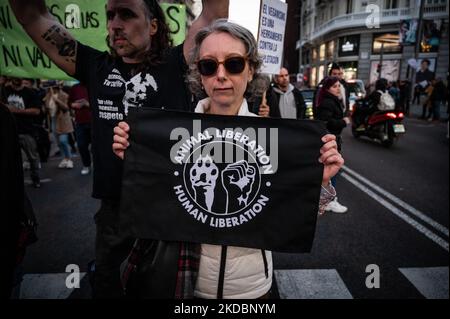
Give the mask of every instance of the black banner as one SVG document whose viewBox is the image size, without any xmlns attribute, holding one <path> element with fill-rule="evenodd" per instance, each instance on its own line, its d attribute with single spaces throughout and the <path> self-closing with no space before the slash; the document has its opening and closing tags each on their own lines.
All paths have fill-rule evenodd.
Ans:
<svg viewBox="0 0 450 319">
<path fill-rule="evenodd" d="M 222 116 L 140 108 L 130 110 L 127 121 L 130 126 L 130 145 L 125 154 L 120 220 L 122 230 L 133 237 L 258 248 L 282 252 L 310 252 L 315 230 L 323 168 L 318 161 L 322 144 L 321 137 L 327 132 L 320 122 L 308 120 L 303 121 L 240 116 Z"/>
</svg>

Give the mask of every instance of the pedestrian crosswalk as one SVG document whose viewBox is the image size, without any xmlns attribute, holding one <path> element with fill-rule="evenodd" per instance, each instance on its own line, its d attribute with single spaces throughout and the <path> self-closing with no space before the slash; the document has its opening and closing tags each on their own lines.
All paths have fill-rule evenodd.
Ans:
<svg viewBox="0 0 450 319">
<path fill-rule="evenodd" d="M 432 268 L 399 268 L 400 272 L 412 283 L 422 295 L 428 299 L 449 299 L 449 267 L 434 267 Z"/>
<path fill-rule="evenodd" d="M 68 288 L 66 283 L 69 275 L 68 273 L 52 273 L 48 274 L 24 274 L 18 294 L 19 299 L 66 299 L 78 288 Z M 80 273 L 79 278 L 81 282 L 86 273 Z"/>
<path fill-rule="evenodd" d="M 353 298 L 339 274 L 335 269 L 319 269 L 309 270 L 296 269 L 294 270 L 275 270 L 274 273 L 276 279 L 280 297 L 282 299 L 351 299 Z"/>
<path fill-rule="evenodd" d="M 352 299 L 354 298 L 350 290 L 336 269 L 279 269 L 274 271 L 274 279 L 278 288 L 279 295 L 281 299 Z M 78 288 L 67 288 L 66 282 L 67 282 L 68 273 L 57 273 L 55 274 L 27 274 L 23 276 L 23 280 L 18 288 L 17 298 L 24 299 L 68 299 Z M 449 267 L 423 267 L 421 268 L 398 268 L 399 275 L 405 277 L 426 299 L 449 299 Z M 81 290 L 82 289 L 88 292 L 84 294 L 79 294 L 79 298 L 90 298 L 90 289 L 88 280 L 82 280 L 86 274 L 80 273 Z"/>
<path fill-rule="evenodd" d="M 33 185 L 33 183 L 31 179 L 25 179 L 24 181 L 24 185 L 31 186 L 29 185 Z M 48 178 L 43 178 L 45 179 L 41 179 L 40 182 L 43 183 L 47 183 L 52 181 L 52 179 Z"/>
<path fill-rule="evenodd" d="M 324 269 L 304 270 L 295 269 L 291 270 L 275 270 L 274 273 L 281 299 L 354 299 L 346 285 L 339 275 L 338 271 L 334 269 Z M 425 267 L 421 268 L 398 268 L 399 272 L 404 275 L 413 286 L 427 299 L 449 299 L 449 267 Z"/>
</svg>

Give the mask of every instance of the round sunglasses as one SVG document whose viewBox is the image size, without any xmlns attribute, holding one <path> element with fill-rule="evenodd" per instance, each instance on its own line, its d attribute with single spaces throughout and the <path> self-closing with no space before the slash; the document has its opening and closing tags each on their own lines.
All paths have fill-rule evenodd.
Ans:
<svg viewBox="0 0 450 319">
<path fill-rule="evenodd" d="M 197 68 L 200 74 L 204 76 L 210 76 L 214 75 L 217 71 L 219 64 L 223 64 L 227 72 L 231 74 L 240 74 L 245 68 L 247 58 L 239 56 L 229 57 L 223 61 L 219 61 L 213 58 L 208 58 L 202 59 L 197 62 Z"/>
</svg>

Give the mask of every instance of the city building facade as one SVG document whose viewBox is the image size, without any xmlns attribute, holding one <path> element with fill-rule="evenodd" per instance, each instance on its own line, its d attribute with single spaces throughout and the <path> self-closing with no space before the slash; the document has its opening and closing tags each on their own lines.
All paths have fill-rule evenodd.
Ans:
<svg viewBox="0 0 450 319">
<path fill-rule="evenodd" d="M 449 56 L 448 46 L 449 4 L 448 0 L 302 0 L 301 4 L 300 37 L 296 44 L 296 48 L 299 52 L 299 73 L 303 74 L 305 85 L 316 86 L 327 73 L 331 62 L 338 62 L 344 69 L 344 75 L 347 80 L 361 79 L 368 86 L 372 85 L 379 76 L 381 59 L 381 76 L 391 81 L 407 79 L 411 80 L 415 71 L 413 60 L 420 65 L 421 60 L 428 59 L 431 63 L 430 68 L 439 77 L 446 79 L 448 75 Z M 421 42 L 417 44 L 416 29 L 421 29 Z"/>
</svg>

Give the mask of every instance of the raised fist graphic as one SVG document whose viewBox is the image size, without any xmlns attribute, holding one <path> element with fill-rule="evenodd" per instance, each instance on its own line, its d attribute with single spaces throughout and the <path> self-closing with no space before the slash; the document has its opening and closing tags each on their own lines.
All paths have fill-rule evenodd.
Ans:
<svg viewBox="0 0 450 319">
<path fill-rule="evenodd" d="M 212 207 L 214 200 L 214 191 L 219 173 L 219 170 L 209 155 L 205 157 L 199 156 L 195 163 L 190 170 L 190 179 L 192 187 L 194 191 L 194 196 L 196 203 L 205 208 L 211 212 Z"/>
<path fill-rule="evenodd" d="M 233 212 L 247 206 L 248 201 L 250 196 L 255 179 L 256 171 L 255 167 L 248 164 L 244 159 L 235 163 L 227 165 L 225 169 L 222 172 L 222 183 L 227 195 L 225 214 Z"/>
</svg>

